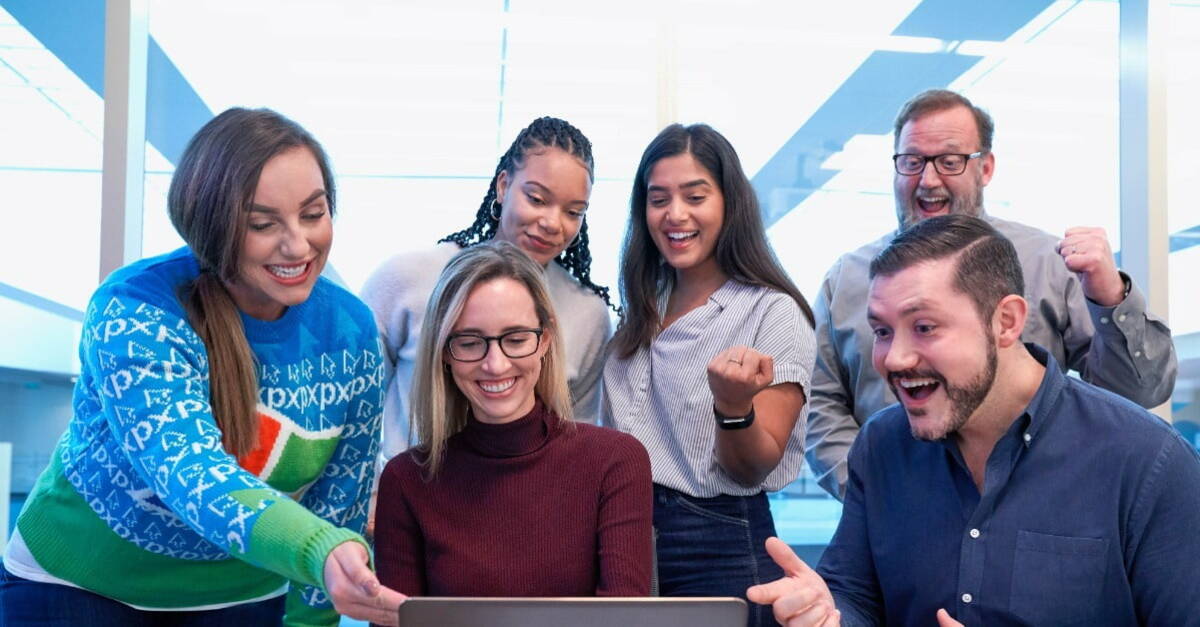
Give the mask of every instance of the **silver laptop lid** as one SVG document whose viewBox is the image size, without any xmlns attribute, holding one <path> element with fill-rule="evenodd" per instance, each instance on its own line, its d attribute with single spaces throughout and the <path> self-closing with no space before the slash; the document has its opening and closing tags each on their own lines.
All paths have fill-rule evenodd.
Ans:
<svg viewBox="0 0 1200 627">
<path fill-rule="evenodd" d="M 746 624 L 748 608 L 744 600 L 730 597 L 578 597 L 542 598 L 487 598 L 415 597 L 407 600 L 399 608 L 400 624 L 404 626 L 475 627 L 483 625 L 491 627 L 740 627 Z"/>
</svg>

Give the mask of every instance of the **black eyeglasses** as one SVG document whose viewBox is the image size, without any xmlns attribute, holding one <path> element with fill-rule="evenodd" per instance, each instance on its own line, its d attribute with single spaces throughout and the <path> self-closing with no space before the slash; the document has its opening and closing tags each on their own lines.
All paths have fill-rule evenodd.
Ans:
<svg viewBox="0 0 1200 627">
<path fill-rule="evenodd" d="M 962 174 L 970 160 L 981 157 L 986 151 L 979 151 L 969 154 L 963 154 L 951 153 L 928 156 L 913 154 L 894 154 L 893 159 L 896 172 L 902 175 L 911 176 L 922 174 L 928 162 L 933 162 L 936 172 L 941 175 L 952 176 Z"/>
<path fill-rule="evenodd" d="M 527 357 L 533 354 L 538 350 L 543 332 L 541 327 L 531 329 L 516 329 L 497 336 L 486 336 L 468 333 L 451 335 L 448 339 L 447 346 L 450 356 L 458 362 L 474 362 L 483 360 L 487 356 L 492 340 L 496 342 L 505 356 L 512 359 Z"/>
</svg>

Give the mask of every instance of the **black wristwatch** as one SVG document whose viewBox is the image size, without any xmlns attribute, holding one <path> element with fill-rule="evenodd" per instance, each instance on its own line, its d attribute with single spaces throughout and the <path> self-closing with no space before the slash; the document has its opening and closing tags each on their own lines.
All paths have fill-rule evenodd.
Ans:
<svg viewBox="0 0 1200 627">
<path fill-rule="evenodd" d="M 755 415 L 753 404 L 748 414 L 744 416 L 727 416 L 718 411 L 714 403 L 713 410 L 717 425 L 722 429 L 729 430 L 734 430 L 748 428 L 754 423 Z"/>
</svg>

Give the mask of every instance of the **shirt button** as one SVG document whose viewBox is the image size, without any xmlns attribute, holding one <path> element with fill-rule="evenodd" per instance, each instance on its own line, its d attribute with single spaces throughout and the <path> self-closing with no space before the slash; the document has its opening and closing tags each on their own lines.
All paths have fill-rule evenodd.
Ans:
<svg viewBox="0 0 1200 627">
<path fill-rule="evenodd" d="M 1134 354 L 1135 357 L 1140 357 L 1142 353 L 1141 353 L 1140 349 L 1139 351 L 1135 351 Z"/>
<path fill-rule="evenodd" d="M 975 539 L 979 538 L 981 534 L 979 530 L 974 528 L 969 531 L 969 533 L 970 537 Z"/>
<path fill-rule="evenodd" d="M 1109 318 L 1107 317 L 1102 317 L 1101 316 L 1100 321 L 1102 324 L 1108 324 L 1109 322 Z"/>
<path fill-rule="evenodd" d="M 1126 314 L 1120 314 L 1117 319 L 1119 322 L 1123 322 L 1126 318 Z"/>
<path fill-rule="evenodd" d="M 1027 445 L 1030 441 L 1031 442 L 1032 437 L 1030 433 L 1026 433 L 1023 435 L 1023 439 Z"/>
<path fill-rule="evenodd" d="M 964 593 L 961 598 L 964 603 L 971 603 L 973 599 L 972 595 L 968 593 Z"/>
</svg>

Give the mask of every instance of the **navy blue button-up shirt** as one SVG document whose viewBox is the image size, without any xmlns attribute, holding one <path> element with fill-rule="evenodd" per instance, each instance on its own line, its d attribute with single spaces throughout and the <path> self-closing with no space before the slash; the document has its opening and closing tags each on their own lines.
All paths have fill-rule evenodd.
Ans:
<svg viewBox="0 0 1200 627">
<path fill-rule="evenodd" d="M 1124 398 L 1063 375 L 1048 352 L 1030 343 L 1029 350 L 1047 369 L 1034 399 L 996 445 L 987 462 L 983 490 L 980 494 L 954 440 L 923 442 L 912 437 L 904 409 L 896 404 L 877 413 L 862 429 L 849 455 L 849 480 L 842 520 L 818 567 L 843 614 L 842 624 L 936 625 L 936 610 L 943 608 L 965 625 L 1200 625 L 1200 457 L 1169 425 Z"/>
</svg>

